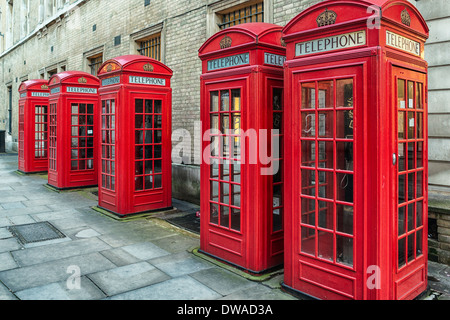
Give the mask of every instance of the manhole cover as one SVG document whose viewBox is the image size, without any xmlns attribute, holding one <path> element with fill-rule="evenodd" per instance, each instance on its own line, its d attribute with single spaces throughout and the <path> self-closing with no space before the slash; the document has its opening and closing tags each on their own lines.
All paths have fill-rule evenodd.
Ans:
<svg viewBox="0 0 450 320">
<path fill-rule="evenodd" d="M 48 222 L 40 222 L 37 223 L 22 225 L 13 226 L 9 227 L 9 231 L 15 236 L 24 244 L 34 243 L 39 242 L 57 239 L 65 238 L 65 235 Z"/>
</svg>

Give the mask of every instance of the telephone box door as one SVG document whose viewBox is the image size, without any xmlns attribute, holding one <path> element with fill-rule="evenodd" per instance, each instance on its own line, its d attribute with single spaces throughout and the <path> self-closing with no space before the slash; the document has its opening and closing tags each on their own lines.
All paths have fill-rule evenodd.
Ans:
<svg viewBox="0 0 450 320">
<path fill-rule="evenodd" d="M 92 173 L 94 169 L 95 155 L 95 130 L 94 132 L 95 115 L 94 110 L 96 110 L 98 106 L 98 102 L 95 100 L 88 100 L 88 99 L 81 101 L 73 99 L 68 99 L 67 103 L 70 107 L 71 120 L 70 139 L 70 161 L 71 176 L 75 181 L 79 179 L 92 180 L 91 184 L 95 184 L 97 180 L 97 177 L 92 177 Z"/>
<path fill-rule="evenodd" d="M 394 178 L 396 182 L 393 194 L 397 195 L 394 211 L 393 232 L 394 272 L 394 299 L 406 299 L 415 297 L 426 289 L 427 267 L 427 231 L 428 211 L 427 194 L 428 190 L 427 183 L 428 169 L 427 142 L 427 125 L 426 74 L 393 67 L 393 103 L 394 117 L 395 123 L 391 124 L 394 129 L 394 146 L 393 161 L 395 173 Z"/>
<path fill-rule="evenodd" d="M 105 203 L 112 206 L 117 206 L 117 190 L 116 177 L 117 158 L 116 141 L 117 136 L 116 113 L 116 107 L 118 99 L 117 94 L 109 94 L 107 95 L 101 96 L 100 107 L 101 108 L 100 117 L 101 130 L 99 148 L 99 160 L 98 167 L 100 171 L 99 178 L 99 185 L 102 190 L 99 194 L 99 203 Z"/>
<path fill-rule="evenodd" d="M 267 105 L 269 109 L 267 114 L 269 118 L 268 124 L 270 129 L 275 130 L 272 131 L 271 148 L 269 149 L 274 160 L 268 165 L 272 167 L 272 173 L 268 189 L 268 211 L 269 217 L 267 225 L 269 265 L 278 265 L 283 263 L 284 243 L 284 230 L 283 226 L 284 218 L 284 181 L 283 177 L 284 171 L 283 147 L 284 141 L 283 114 L 284 110 L 284 86 L 283 81 L 272 79 L 267 81 L 268 95 Z"/>
<path fill-rule="evenodd" d="M 161 208 L 161 203 L 170 203 L 170 199 L 165 198 L 167 193 L 163 192 L 163 188 L 170 188 L 170 175 L 166 174 L 171 170 L 170 164 L 167 160 L 163 162 L 163 159 L 170 159 L 170 148 L 163 148 L 163 139 L 170 139 L 170 125 L 167 111 L 167 97 L 163 94 L 154 94 L 136 93 L 131 96 L 131 100 L 135 110 L 134 125 L 134 139 L 135 143 L 134 156 L 134 201 L 136 206 L 152 206 L 152 204 L 157 208 Z"/>
<path fill-rule="evenodd" d="M 363 276 L 363 221 L 364 217 L 363 192 L 364 185 L 363 168 L 363 98 L 362 66 L 354 66 L 314 71 L 305 70 L 293 75 L 293 92 L 292 117 L 286 117 L 286 136 L 292 145 L 287 147 L 286 157 L 291 157 L 295 160 L 288 163 L 297 164 L 292 168 L 286 168 L 285 178 L 293 174 L 291 200 L 287 198 L 286 204 L 293 207 L 292 225 L 300 227 L 291 229 L 290 239 L 292 239 L 292 250 L 285 250 L 293 255 L 285 261 L 293 265 L 284 269 L 291 273 L 295 288 L 301 288 L 301 291 L 320 299 L 362 299 L 364 289 Z"/>
<path fill-rule="evenodd" d="M 202 179 L 210 180 L 203 184 L 209 186 L 206 194 L 208 198 L 208 216 L 202 220 L 203 230 L 207 230 L 202 239 L 202 249 L 214 256 L 218 256 L 225 260 L 238 265 L 244 265 L 247 256 L 246 249 L 246 217 L 241 217 L 241 212 L 247 212 L 246 203 L 241 202 L 241 196 L 243 191 L 247 190 L 246 179 L 241 179 L 246 173 L 241 171 L 241 143 L 245 143 L 241 140 L 240 129 L 245 130 L 246 126 L 240 119 L 245 119 L 245 98 L 246 86 L 244 81 L 228 81 L 218 84 L 207 85 L 205 98 L 209 107 L 204 109 L 202 116 L 204 128 L 209 129 L 208 140 L 204 135 L 203 148 L 205 152 L 203 162 L 207 164 L 202 167 Z"/>
</svg>

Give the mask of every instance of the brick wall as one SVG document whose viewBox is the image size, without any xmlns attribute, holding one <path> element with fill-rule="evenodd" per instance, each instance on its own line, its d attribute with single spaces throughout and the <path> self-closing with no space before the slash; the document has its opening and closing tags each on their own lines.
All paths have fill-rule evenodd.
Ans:
<svg viewBox="0 0 450 320">
<path fill-rule="evenodd" d="M 19 22 L 14 24 L 14 42 L 16 46 L 0 57 L 3 83 L 13 88 L 13 141 L 17 140 L 17 116 L 18 88 L 23 79 L 41 78 L 41 72 L 48 79 L 47 71 L 55 68 L 59 72 L 63 70 L 80 70 L 89 72 L 87 53 L 96 49 L 102 51 L 104 60 L 121 55 L 137 53 L 130 35 L 146 28 L 160 24 L 164 26 L 163 61 L 174 71 L 173 84 L 173 129 L 183 129 L 190 133 L 192 139 L 174 143 L 180 148 L 192 151 L 192 158 L 185 157 L 184 162 L 195 161 L 194 157 L 198 159 L 201 153 L 198 144 L 193 143 L 195 122 L 199 120 L 200 98 L 200 90 L 199 77 L 201 73 L 201 64 L 198 58 L 198 49 L 207 39 L 207 14 L 208 4 L 215 4 L 219 1 L 193 0 L 152 0 L 150 6 L 144 6 L 144 0 L 71 0 L 69 4 L 58 12 L 59 18 L 47 18 L 39 25 L 39 1 L 31 1 L 28 26 L 28 37 L 24 39 Z M 273 21 L 269 21 L 283 26 L 294 16 L 310 5 L 319 1 L 270 0 L 268 3 L 273 7 Z M 6 104 L 1 104 L 0 109 L 0 130 L 7 128 L 8 117 Z M 14 20 L 20 22 L 20 1 L 14 7 Z M 4 86 L 0 90 L 0 101 L 7 101 L 7 90 Z M 114 46 L 114 39 L 117 35 L 121 37 L 121 45 Z M 77 5 L 71 9 L 70 5 Z"/>
<path fill-rule="evenodd" d="M 450 265 L 450 204 L 448 200 L 448 195 L 439 194 L 438 196 L 434 195 L 429 199 L 429 226 L 428 230 L 429 238 L 428 245 L 429 243 L 429 260 Z"/>
</svg>

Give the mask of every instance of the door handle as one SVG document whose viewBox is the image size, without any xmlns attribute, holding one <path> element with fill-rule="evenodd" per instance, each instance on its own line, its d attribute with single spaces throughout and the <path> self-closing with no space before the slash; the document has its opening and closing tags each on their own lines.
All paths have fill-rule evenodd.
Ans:
<svg viewBox="0 0 450 320">
<path fill-rule="evenodd" d="M 393 152 L 392 158 L 392 162 L 394 166 L 397 164 L 397 155 L 394 153 Z"/>
</svg>

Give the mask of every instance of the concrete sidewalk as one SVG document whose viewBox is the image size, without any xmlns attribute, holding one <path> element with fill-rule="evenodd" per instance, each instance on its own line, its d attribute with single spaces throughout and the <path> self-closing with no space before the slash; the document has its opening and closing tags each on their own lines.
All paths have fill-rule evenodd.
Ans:
<svg viewBox="0 0 450 320">
<path fill-rule="evenodd" d="M 162 219 L 153 218 L 125 221 L 118 221 L 90 209 L 97 204 L 97 197 L 88 190 L 58 193 L 50 190 L 44 186 L 47 182 L 45 175 L 20 175 L 15 172 L 17 168 L 17 156 L 2 154 L 0 158 L 0 300 L 43 300 L 88 300 L 111 299 L 142 300 L 296 300 L 292 296 L 280 290 L 283 274 L 279 273 L 264 281 L 255 281 L 244 274 L 211 262 L 193 254 L 192 250 L 199 246 L 199 236 L 172 226 Z M 23 245 L 9 230 L 13 226 L 38 223 L 48 221 L 64 234 L 62 238 Z M 450 292 L 450 267 L 430 262 L 430 279 L 431 293 L 426 299 L 448 299 Z M 174 206 L 181 212 L 195 212 L 199 207 L 185 202 L 174 200 Z"/>
</svg>

